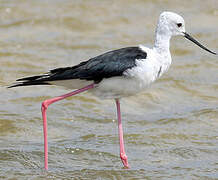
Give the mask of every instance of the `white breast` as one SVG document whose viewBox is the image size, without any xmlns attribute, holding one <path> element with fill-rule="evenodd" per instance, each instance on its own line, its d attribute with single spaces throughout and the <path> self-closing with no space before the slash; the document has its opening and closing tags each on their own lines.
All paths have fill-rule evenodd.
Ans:
<svg viewBox="0 0 218 180">
<path fill-rule="evenodd" d="M 147 58 L 145 59 L 140 59 L 136 60 L 136 64 L 137 66 L 131 69 L 127 70 L 124 74 L 130 77 L 133 77 L 137 79 L 140 83 L 141 88 L 143 89 L 145 88 L 153 82 L 159 77 L 162 70 L 162 65 L 157 59 L 157 57 L 155 53 L 151 49 L 143 47 L 143 50 L 147 52 Z M 142 47 L 141 45 L 140 47 Z"/>
</svg>

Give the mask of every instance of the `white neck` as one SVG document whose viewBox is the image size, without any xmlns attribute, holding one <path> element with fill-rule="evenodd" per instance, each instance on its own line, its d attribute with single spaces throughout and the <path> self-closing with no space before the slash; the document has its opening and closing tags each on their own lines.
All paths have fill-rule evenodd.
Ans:
<svg viewBox="0 0 218 180">
<path fill-rule="evenodd" d="M 154 48 L 158 53 L 163 54 L 167 53 L 167 54 L 169 53 L 170 43 L 171 35 L 167 34 L 163 34 L 162 32 L 157 30 L 155 34 L 155 39 Z"/>
<path fill-rule="evenodd" d="M 161 67 L 161 72 L 159 76 L 160 76 L 165 72 L 167 71 L 171 63 L 170 45 L 171 34 L 169 33 L 164 32 L 164 30 L 158 27 L 157 27 L 155 35 L 155 41 L 153 49 L 157 54 L 159 56 L 155 59 L 160 63 Z"/>
</svg>

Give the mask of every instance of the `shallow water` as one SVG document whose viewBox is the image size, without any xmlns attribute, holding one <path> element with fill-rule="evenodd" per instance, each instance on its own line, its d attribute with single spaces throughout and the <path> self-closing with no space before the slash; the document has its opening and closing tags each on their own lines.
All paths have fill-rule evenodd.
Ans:
<svg viewBox="0 0 218 180">
<path fill-rule="evenodd" d="M 63 94 L 70 91 L 62 88 L 44 86 L 7 89 L 6 87 L 18 78 L 46 72 L 50 69 L 58 67 L 70 66 L 109 50 L 127 46 L 142 44 L 152 46 L 154 30 L 159 14 L 164 10 L 170 10 L 182 14 L 186 21 L 186 29 L 201 42 L 214 50 L 218 51 L 218 0 L 201 1 L 195 0 L 186 1 L 154 0 L 116 0 L 111 1 L 65 0 L 31 0 L 7 1 L 1 0 L 0 13 L 0 152 L 0 179 L 123 179 L 218 179 L 218 61 L 216 56 L 209 54 L 181 37 L 171 39 L 171 48 L 173 63 L 169 71 L 148 90 L 136 96 L 124 99 L 121 103 L 126 149 L 131 169 L 123 169 L 119 157 L 115 103 L 111 100 L 103 101 L 89 94 L 82 94 L 57 103 L 51 106 L 48 111 L 49 151 L 49 172 L 44 172 L 43 167 L 43 139 L 40 106 L 42 101 L 48 98 Z"/>
</svg>

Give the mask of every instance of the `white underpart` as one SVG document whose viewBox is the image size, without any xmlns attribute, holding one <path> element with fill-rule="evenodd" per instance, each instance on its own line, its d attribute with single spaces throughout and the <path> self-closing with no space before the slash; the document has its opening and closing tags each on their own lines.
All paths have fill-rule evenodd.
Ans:
<svg viewBox="0 0 218 180">
<path fill-rule="evenodd" d="M 49 81 L 48 83 L 53 85 L 62 86 L 69 89 L 79 89 L 89 85 L 90 84 L 94 83 L 93 82 L 93 81 L 82 80 L 76 79 L 68 79 L 70 80 L 65 80 L 53 81 Z"/>
</svg>

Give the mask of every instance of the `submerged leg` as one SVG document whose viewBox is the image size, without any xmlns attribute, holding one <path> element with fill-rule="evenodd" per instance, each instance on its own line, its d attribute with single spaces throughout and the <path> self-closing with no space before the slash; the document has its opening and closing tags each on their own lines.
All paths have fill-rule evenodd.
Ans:
<svg viewBox="0 0 218 180">
<path fill-rule="evenodd" d="M 94 84 L 89 84 L 91 85 L 85 86 L 85 87 L 74 91 L 57 97 L 51 99 L 45 100 L 42 104 L 41 108 L 43 120 L 43 124 L 44 140 L 44 166 L 45 170 L 48 170 L 48 149 L 47 132 L 47 122 L 46 111 L 49 105 L 56 102 L 66 98 L 80 93 L 92 88 L 94 88 Z"/>
<path fill-rule="evenodd" d="M 119 139 L 120 143 L 120 157 L 123 164 L 125 168 L 129 168 L 127 156 L 125 152 L 124 145 L 123 132 L 121 119 L 120 104 L 119 99 L 115 99 L 116 103 L 117 110 L 118 124 Z"/>
</svg>

